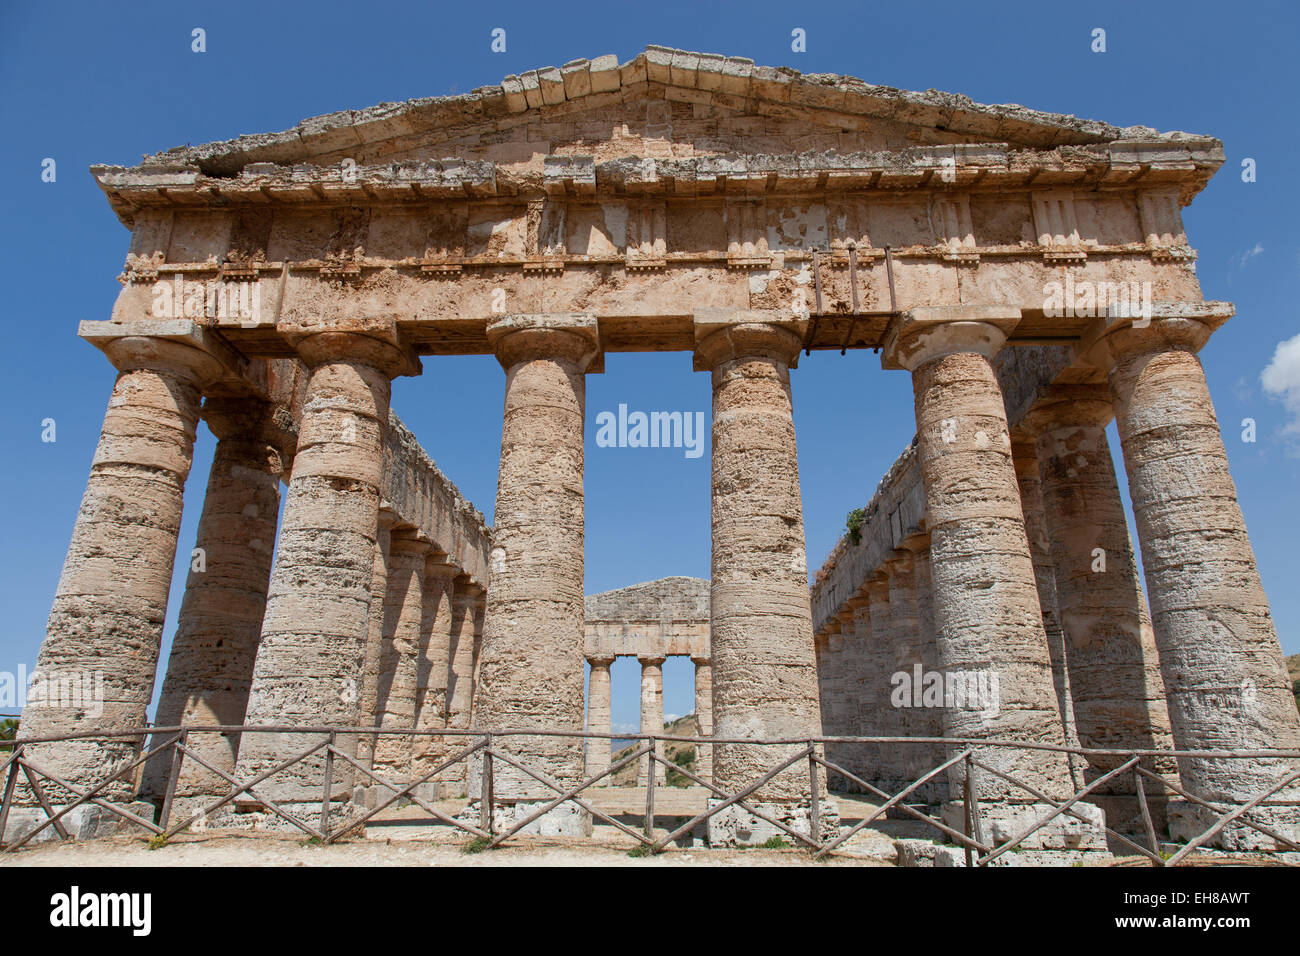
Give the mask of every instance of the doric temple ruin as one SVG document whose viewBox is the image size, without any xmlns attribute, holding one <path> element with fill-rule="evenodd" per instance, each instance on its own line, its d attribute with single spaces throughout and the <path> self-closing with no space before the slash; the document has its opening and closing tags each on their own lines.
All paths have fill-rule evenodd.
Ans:
<svg viewBox="0 0 1300 956">
<path fill-rule="evenodd" d="M 119 370 L 37 666 L 44 671 L 103 671 L 103 708 L 28 707 L 20 739 L 84 735 L 26 746 L 48 777 L 43 794 L 17 787 L 28 809 L 113 777 L 96 798 L 128 806 L 167 790 L 186 800 L 256 779 L 232 804 L 247 817 L 269 806 L 309 821 L 331 807 L 369 800 L 361 768 L 430 780 L 435 793 L 489 794 L 506 822 L 545 812 L 551 833 L 590 833 L 587 810 L 547 803 L 609 763 L 609 663 L 619 654 L 641 660 L 644 733 L 662 733 L 661 663 L 670 654 L 691 656 L 710 781 L 735 795 L 811 741 L 841 771 L 794 763 L 707 822 L 713 843 L 736 842 L 759 812 L 806 832 L 835 823 L 823 788 L 902 790 L 966 746 L 996 773 L 956 763 L 911 793 L 957 826 L 976 800 L 987 832 L 1009 832 L 1095 783 L 1068 813 L 1074 847 L 1104 846 L 1102 823 L 1131 833 L 1145 809 L 1113 753 L 1143 751 L 1142 765 L 1181 790 L 1153 803 L 1158 827 L 1206 829 L 1204 801 L 1243 804 L 1300 769 L 1290 756 L 1223 761 L 1207 751 L 1300 750 L 1300 726 L 1198 354 L 1234 308 L 1203 298 L 1180 214 L 1225 161 L 1221 143 L 1207 136 L 1155 131 L 755 65 L 750 60 L 652 47 L 622 65 L 612 55 L 531 71 L 469 94 L 330 113 L 287 130 L 154 154 L 135 166 L 92 169 L 132 242 L 112 316 L 79 329 Z M 683 351 L 712 382 L 711 580 L 673 579 L 583 598 L 585 376 L 603 373 L 606 352 Z M 792 403 L 801 353 L 876 349 L 883 371 L 913 387 L 917 435 L 809 588 Z M 389 408 L 391 381 L 470 354 L 495 354 L 504 372 L 503 433 L 493 528 L 463 499 Z M 217 437 L 199 533 L 156 715 L 156 727 L 236 726 L 190 735 L 185 759 L 135 767 L 143 739 L 108 735 L 144 726 L 154 688 L 187 474 L 200 418 Z M 1299 836 L 1294 782 L 1250 812 L 1287 841 Z M 438 769 L 476 737 L 507 730 L 571 732 L 497 737 L 490 781 L 473 760 Z M 1235 823 L 1217 832 L 1221 845 L 1253 846 L 1269 838 Z M 273 774 L 282 758 L 319 742 L 324 727 L 334 745 Z M 1131 497 L 1145 590 L 1119 491 L 1124 479 Z M 350 733 L 366 729 L 451 729 L 461 737 Z M 1127 475 L 1115 475 L 1105 430 L 1113 418 Z M 824 738 L 923 738 L 919 746 Z"/>
</svg>

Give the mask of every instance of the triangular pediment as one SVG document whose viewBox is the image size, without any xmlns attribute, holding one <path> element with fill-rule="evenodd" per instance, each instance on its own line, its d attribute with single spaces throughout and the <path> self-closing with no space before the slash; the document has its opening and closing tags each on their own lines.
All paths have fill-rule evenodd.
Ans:
<svg viewBox="0 0 1300 956">
<path fill-rule="evenodd" d="M 170 150 L 146 158 L 144 166 L 189 166 L 208 176 L 235 176 L 249 164 L 329 166 L 350 160 L 357 164 L 445 160 L 489 161 L 501 168 L 539 166 L 546 155 L 585 155 L 599 162 L 621 158 L 684 159 L 702 155 L 820 152 L 878 152 L 930 145 L 1001 143 L 1016 148 L 1047 148 L 1131 140 L 1207 139 L 1137 127 L 1127 128 L 1009 105 L 984 107 L 961 95 L 932 91 L 917 93 L 869 84 L 855 78 L 758 66 L 747 59 L 653 47 L 622 65 L 611 55 L 506 77 L 501 84 L 458 96 L 421 99 L 310 118 L 289 130 Z"/>
</svg>

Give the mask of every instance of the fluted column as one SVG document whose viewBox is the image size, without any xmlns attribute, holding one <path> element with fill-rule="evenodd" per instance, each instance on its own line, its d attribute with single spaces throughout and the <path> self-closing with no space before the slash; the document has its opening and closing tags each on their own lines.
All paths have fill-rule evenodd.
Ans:
<svg viewBox="0 0 1300 956">
<path fill-rule="evenodd" d="M 378 534 L 379 491 L 392 376 L 419 373 L 418 359 L 396 344 L 356 332 L 316 332 L 297 338 L 299 353 L 310 369 L 300 425 L 298 448 L 290 481 L 246 719 L 246 724 L 355 726 L 358 720 L 364 654 L 370 619 L 371 588 Z M 241 779 L 251 778 L 289 755 L 319 742 L 319 736 L 288 733 L 245 734 L 237 766 Z M 261 788 L 273 799 L 319 803 L 324 757 L 319 753 L 268 779 Z M 348 786 L 353 776 L 342 761 L 335 761 L 336 785 Z M 356 746 L 342 738 L 340 746 Z"/>
<path fill-rule="evenodd" d="M 775 321 L 775 313 L 696 314 L 696 369 L 711 371 L 713 391 L 711 627 L 716 735 L 721 738 L 820 736 L 821 728 L 789 369 L 797 361 L 802 325 Z M 724 789 L 739 790 L 792 751 L 788 747 L 716 744 L 714 758 L 715 781 Z M 783 771 L 754 798 L 802 808 L 809 797 L 806 767 Z M 710 820 L 710 841 L 734 839 L 725 820 Z"/>
<path fill-rule="evenodd" d="M 873 639 L 871 602 L 868 593 L 860 592 L 854 599 L 854 637 L 848 681 L 852 700 L 851 715 L 854 722 L 854 736 L 869 736 L 878 732 L 879 720 L 878 707 L 888 705 L 889 677 L 878 673 Z M 844 753 L 844 767 L 863 779 L 869 760 L 874 761 L 878 748 L 872 750 L 871 745 L 855 744 L 849 746 Z M 851 792 L 861 792 L 861 786 L 853 781 L 846 785 Z M 880 694 L 877 698 L 869 699 L 869 694 Z"/>
<path fill-rule="evenodd" d="M 819 687 L 823 702 L 819 710 L 822 720 L 822 733 L 828 736 L 837 736 L 845 734 L 849 715 L 849 701 L 845 695 L 844 666 L 845 640 L 842 621 L 836 618 L 827 622 L 824 646 L 819 667 Z M 826 746 L 827 760 L 838 763 L 844 749 L 835 743 Z M 838 787 L 841 781 L 832 774 L 828 778 L 830 787 Z"/>
<path fill-rule="evenodd" d="M 596 320 L 588 314 L 506 316 L 489 323 L 488 336 L 506 373 L 506 397 L 494 527 L 495 563 L 488 589 L 479 683 L 476 723 L 487 729 L 511 727 L 580 730 L 583 724 L 584 646 L 583 576 L 584 554 L 583 436 L 586 374 L 599 355 Z M 584 766 L 582 738 L 512 737 L 499 742 L 521 762 L 559 783 L 579 783 Z M 502 763 L 495 776 L 496 796 L 506 805 L 523 800 L 547 800 L 553 792 Z M 581 831 L 590 821 L 575 816 L 570 822 Z"/>
<path fill-rule="evenodd" d="M 694 672 L 695 706 L 697 722 L 697 736 L 708 737 L 713 736 L 712 659 L 693 657 Z M 694 773 L 704 780 L 712 782 L 713 776 L 713 756 L 711 744 L 697 745 L 695 768 Z"/>
<path fill-rule="evenodd" d="M 1273 622 L 1241 511 L 1204 373 L 1196 353 L 1222 316 L 1205 307 L 1165 312 L 1138 328 L 1125 319 L 1098 324 L 1090 354 L 1096 364 L 1107 369 L 1146 578 L 1151 612 L 1174 741 L 1180 749 L 1300 748 L 1300 725 Z M 1188 757 L 1179 761 L 1183 786 L 1202 798 L 1243 801 L 1296 767 L 1295 760 L 1219 761 Z M 1264 838 L 1234 827 L 1219 840 L 1226 845 L 1255 846 Z M 1295 808 L 1277 808 L 1258 813 L 1297 833 Z"/>
<path fill-rule="evenodd" d="M 898 669 L 892 628 L 889 578 L 882 572 L 877 572 L 863 584 L 869 603 L 869 624 L 870 635 L 868 677 L 864 679 L 862 701 L 864 736 L 892 737 L 903 736 L 905 731 L 903 712 L 894 692 L 900 673 L 904 679 L 911 676 Z M 902 749 L 898 744 L 863 744 L 862 751 L 864 779 L 892 794 L 903 785 Z"/>
<path fill-rule="evenodd" d="M 206 351 L 200 329 L 185 342 L 119 334 L 122 325 L 84 322 L 82 333 L 114 325 L 116 338 L 97 339 L 118 371 L 51 611 L 19 732 L 20 739 L 91 731 L 144 727 L 153 689 L 181 519 L 183 488 L 191 466 L 202 387 L 222 374 L 221 362 Z M 112 741 L 89 738 L 28 748 L 26 755 L 35 764 L 75 785 L 94 785 L 137 757 L 142 740 Z M 99 795 L 112 800 L 131 799 L 134 787 L 130 777 L 107 787 Z M 49 783 L 45 789 L 56 803 L 67 795 Z M 59 688 L 79 690 L 66 700 Z M 23 786 L 18 795 L 26 802 L 30 795 Z"/>
<path fill-rule="evenodd" d="M 409 526 L 398 526 L 390 535 L 385 618 L 376 697 L 376 726 L 388 732 L 376 738 L 372 767 L 391 780 L 405 779 L 410 774 L 413 749 L 422 745 L 411 737 L 393 732 L 414 729 L 416 725 L 421 648 L 425 639 L 425 564 L 433 548 L 426 534 Z"/>
<path fill-rule="evenodd" d="M 455 729 L 468 729 L 472 715 L 476 625 L 481 618 L 485 592 L 483 588 L 466 575 L 460 574 L 451 583 L 451 613 L 446 694 L 447 706 L 446 726 Z M 443 775 L 448 781 L 461 783 L 465 781 L 466 763 L 462 761 L 445 771 Z M 464 736 L 446 738 L 444 745 L 450 753 L 463 749 L 472 741 Z"/>
<path fill-rule="evenodd" d="M 1044 519 L 1055 572 L 1055 593 L 1065 640 L 1074 723 L 1081 746 L 1092 748 L 1168 749 L 1173 746 L 1154 636 L 1139 577 L 1106 432 L 1112 413 L 1109 392 L 1104 386 L 1056 387 L 1043 396 L 1027 416 L 1024 424 L 1035 432 L 1036 462 L 1040 470 Z M 1108 804 L 1113 826 L 1142 827 L 1135 800 Z M 1089 756 L 1084 778 L 1089 781 L 1112 768 L 1118 760 Z M 1106 785 L 1106 794 L 1134 794 L 1131 777 Z"/>
<path fill-rule="evenodd" d="M 259 399 L 209 398 L 202 415 L 218 439 L 209 476 L 196 538 L 203 562 L 192 563 L 155 717 L 156 726 L 197 725 L 238 725 L 243 723 L 265 608 L 279 511 L 281 474 L 293 449 L 294 435 L 282 424 L 287 412 Z M 239 745 L 239 734 L 190 733 L 186 746 L 205 762 L 229 774 L 234 768 Z M 174 795 L 183 798 L 226 792 L 229 783 L 194 760 L 184 759 Z M 174 756 L 171 751 L 148 762 L 143 790 L 160 798 L 166 789 Z"/>
<path fill-rule="evenodd" d="M 1057 705 L 1066 742 L 1074 746 L 1078 745 L 1068 672 L 1068 653 L 1057 600 L 1056 570 L 1047 526 L 1038 457 L 1033 439 L 1012 435 L 1012 453 L 1033 565 L 1057 699 Z M 1075 769 L 1075 759 L 1070 759 L 1073 782 L 1078 786 L 1079 779 Z"/>
<path fill-rule="evenodd" d="M 886 364 L 912 372 L 927 525 L 931 536 L 930 562 L 934 613 L 940 659 L 946 678 L 959 679 L 979 691 L 975 705 L 945 707 L 946 737 L 1001 738 L 1055 744 L 1063 742 L 1052 672 L 1011 449 L 1003 398 L 991 362 L 1020 313 L 995 307 L 964 306 L 912 310 L 892 322 L 885 343 Z M 1070 782 L 1067 761 L 1059 752 L 1000 750 L 985 751 L 982 758 L 1052 797 L 1066 797 Z M 1033 798 L 986 773 L 980 776 L 983 799 L 1031 802 Z"/>
<path fill-rule="evenodd" d="M 607 734 L 611 732 L 611 673 L 612 657 L 589 659 L 590 669 L 587 712 L 587 732 Z M 588 776 L 593 776 L 609 767 L 611 760 L 611 742 L 609 738 L 593 738 L 586 739 L 586 772 Z M 606 786 L 611 785 L 612 779 L 607 777 L 601 783 Z"/>
<path fill-rule="evenodd" d="M 420 730 L 445 729 L 448 725 L 450 706 L 449 696 L 451 672 L 452 635 L 456 620 L 455 603 L 455 581 L 461 569 L 449 560 L 446 553 L 434 550 L 426 560 L 424 586 L 424 612 L 417 658 L 416 728 Z M 457 741 L 441 736 L 415 737 L 413 769 L 418 777 L 432 769 L 456 748 Z M 454 783 L 457 769 L 452 766 L 432 779 L 438 783 Z"/>
<path fill-rule="evenodd" d="M 640 728 L 642 734 L 663 734 L 664 724 L 662 674 L 663 657 L 639 657 L 641 667 Z M 649 756 L 644 756 L 638 761 L 637 786 L 646 786 L 648 776 Z M 664 783 L 666 779 L 666 766 L 656 761 L 656 783 Z M 657 741 L 655 750 L 656 756 L 663 757 L 663 742 Z"/>
<path fill-rule="evenodd" d="M 396 522 L 396 514 L 381 502 L 379 516 L 370 593 L 371 597 L 361 685 L 359 726 L 373 728 L 379 726 L 377 712 L 380 668 L 384 649 L 388 564 L 392 529 Z M 376 736 L 369 734 L 358 735 L 357 758 L 364 766 L 372 766 Z"/>
</svg>

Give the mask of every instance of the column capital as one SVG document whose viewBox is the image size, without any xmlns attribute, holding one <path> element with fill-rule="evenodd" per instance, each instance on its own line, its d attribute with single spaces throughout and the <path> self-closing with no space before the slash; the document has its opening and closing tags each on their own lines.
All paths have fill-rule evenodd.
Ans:
<svg viewBox="0 0 1300 956">
<path fill-rule="evenodd" d="M 78 335 L 104 352 L 118 371 L 149 370 L 170 373 L 195 385 L 205 392 L 219 391 L 225 394 L 248 395 L 265 398 L 265 370 L 240 354 L 215 332 L 187 319 L 134 319 L 128 323 L 108 321 L 83 321 L 79 324 Z"/>
<path fill-rule="evenodd" d="M 806 334 L 807 320 L 792 317 L 782 312 L 763 310 L 719 309 L 702 309 L 694 313 L 695 348 L 693 364 L 694 371 L 711 371 L 726 362 L 746 358 L 768 358 L 792 368 L 797 366 L 798 356 Z"/>
<path fill-rule="evenodd" d="M 647 666 L 662 666 L 666 659 L 666 656 L 646 656 L 638 655 L 638 660 L 643 668 Z"/>
<path fill-rule="evenodd" d="M 874 603 L 878 601 L 888 603 L 889 588 L 887 575 L 882 572 L 878 572 L 865 581 L 863 587 L 870 602 Z"/>
<path fill-rule="evenodd" d="M 604 372 L 604 358 L 596 315 L 589 312 L 569 312 L 565 313 L 522 313 L 499 316 L 489 321 L 486 328 L 487 338 L 503 368 L 507 370 L 524 361 L 551 358 L 566 359 L 573 362 L 585 373 L 594 374 Z"/>
<path fill-rule="evenodd" d="M 914 556 L 912 551 L 903 549 L 895 549 L 882 563 L 882 567 L 890 577 L 899 574 L 906 574 L 914 571 Z"/>
<path fill-rule="evenodd" d="M 486 593 L 486 589 L 458 567 L 459 572 L 454 581 L 457 598 L 465 600 L 481 600 Z"/>
<path fill-rule="evenodd" d="M 961 353 L 978 353 L 992 360 L 1021 319 L 1021 313 L 1018 307 L 1000 305 L 921 306 L 902 312 L 889 323 L 882 342 L 882 368 L 914 370 L 925 362 L 947 355 Z"/>
<path fill-rule="evenodd" d="M 434 546 L 430 551 L 426 560 L 425 570 L 427 576 L 443 578 L 451 580 L 462 574 L 462 570 L 450 557 L 447 552 L 441 550 Z"/>
<path fill-rule="evenodd" d="M 286 459 L 293 456 L 297 441 L 297 426 L 288 408 L 253 396 L 243 397 L 215 396 L 206 399 L 201 410 L 201 416 L 218 440 L 230 439 L 263 441 L 273 445 Z"/>
<path fill-rule="evenodd" d="M 869 606 L 869 598 L 861 595 L 855 595 L 844 601 L 844 607 L 850 612 L 855 612 L 858 608 Z"/>
<path fill-rule="evenodd" d="M 284 335 L 307 366 L 312 369 L 331 362 L 348 362 L 372 367 L 391 378 L 402 376 L 419 376 L 423 370 L 420 359 L 403 335 L 393 325 L 389 327 L 366 328 L 359 330 L 334 328 L 296 327 L 285 331 Z"/>
<path fill-rule="evenodd" d="M 399 525 L 392 527 L 390 541 L 390 554 L 395 555 L 408 554 L 418 556 L 427 556 L 433 548 L 431 541 L 423 531 L 408 525 Z"/>
<path fill-rule="evenodd" d="M 615 660 L 615 656 L 588 656 L 585 660 L 594 668 L 598 667 L 605 668 L 609 668 Z"/>
<path fill-rule="evenodd" d="M 1235 314 L 1235 305 L 1225 302 L 1211 301 L 1207 302 L 1165 302 L 1154 305 L 1150 316 L 1127 317 L 1109 316 L 1097 319 L 1084 330 L 1077 347 L 1077 354 L 1099 369 L 1109 372 L 1120 360 L 1147 353 L 1174 350 L 1196 352 L 1203 346 L 1213 332 Z"/>
<path fill-rule="evenodd" d="M 712 659 L 708 656 L 700 656 L 692 655 L 690 659 L 697 667 L 702 666 L 712 666 Z"/>
<path fill-rule="evenodd" d="M 1021 420 L 1018 431 L 1023 433 L 1026 441 L 1032 442 L 1040 432 L 1053 428 L 1067 426 L 1091 426 L 1106 427 L 1114 416 L 1112 397 L 1109 387 L 1103 384 L 1089 385 L 1049 385 L 1039 390 L 1038 398 Z M 1017 437 L 1013 434 L 1013 449 Z"/>
</svg>

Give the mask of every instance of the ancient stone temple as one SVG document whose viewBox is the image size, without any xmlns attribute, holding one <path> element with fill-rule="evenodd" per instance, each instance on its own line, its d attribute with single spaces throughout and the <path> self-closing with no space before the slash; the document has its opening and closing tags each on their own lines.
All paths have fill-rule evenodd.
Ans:
<svg viewBox="0 0 1300 956">
<path fill-rule="evenodd" d="M 102 714 L 48 706 L 23 715 L 23 737 L 140 727 L 153 694 L 184 493 L 200 419 L 219 439 L 205 496 L 189 486 L 205 560 L 190 574 L 158 707 L 157 724 L 277 726 L 279 733 L 196 734 L 190 745 L 221 773 L 187 762 L 177 792 L 197 796 L 261 774 L 311 741 L 307 728 L 608 729 L 609 661 L 635 654 L 643 667 L 643 727 L 662 725 L 661 661 L 672 653 L 695 659 L 701 725 L 712 724 L 711 780 L 736 792 L 800 747 L 755 743 L 839 735 L 904 736 L 1125 749 L 1300 748 L 1300 728 L 1198 354 L 1234 309 L 1203 298 L 1180 214 L 1225 160 L 1218 140 L 870 85 L 856 79 L 758 66 L 745 59 L 651 47 L 622 65 L 611 55 L 528 72 L 469 94 L 334 112 L 283 131 L 157 153 L 135 166 L 92 169 L 132 242 L 112 316 L 79 329 L 118 370 L 38 666 L 104 671 Z M 711 578 L 584 597 L 584 385 L 612 351 L 678 351 L 712 382 Z M 844 540 L 809 587 L 793 411 L 803 354 L 878 349 L 883 372 L 914 392 L 917 436 L 868 505 L 858 540 Z M 389 408 L 392 381 L 471 353 L 497 356 L 504 416 L 494 528 L 462 498 Z M 990 748 L 983 758 L 1037 793 L 984 773 L 976 787 L 990 824 L 1007 829 L 1109 772 L 1112 757 Z M 609 758 L 598 740 L 522 735 L 501 737 L 494 795 L 504 816 L 520 819 L 554 794 L 522 765 L 560 786 L 575 785 Z M 1296 765 L 1191 757 L 1149 766 L 1208 800 L 1246 801 Z M 826 743 L 826 756 L 894 793 L 946 759 L 943 740 L 924 747 Z M 94 783 L 136 758 L 139 742 L 86 738 L 31 750 L 70 785 Z M 362 734 L 346 745 L 362 765 L 415 776 L 434 770 L 456 742 Z M 773 776 L 750 799 L 805 831 L 812 825 L 807 762 Z M 259 798 L 319 814 L 322 756 L 262 783 Z M 1102 819 L 1132 820 L 1133 796 L 1115 777 L 1074 808 L 1092 846 Z M 159 793 L 166 765 L 122 777 L 101 795 L 122 802 Z M 915 797 L 960 817 L 961 769 L 928 781 Z M 1137 526 L 1131 540 L 1105 432 L 1115 420 Z M 710 839 L 725 844 L 748 831 L 737 806 L 710 821 Z M 588 833 L 591 821 L 570 803 L 552 812 L 551 832 Z M 431 780 L 441 791 L 477 792 L 473 766 Z M 350 763 L 334 762 L 340 802 L 362 785 Z M 916 678 L 918 707 L 892 700 L 899 674 Z M 962 697 L 923 701 L 929 672 Z M 1193 827 L 1197 811 L 1168 804 L 1161 819 Z M 1296 833 L 1295 808 L 1275 807 L 1272 825 Z M 844 409 L 869 430 L 871 409 Z"/>
</svg>

